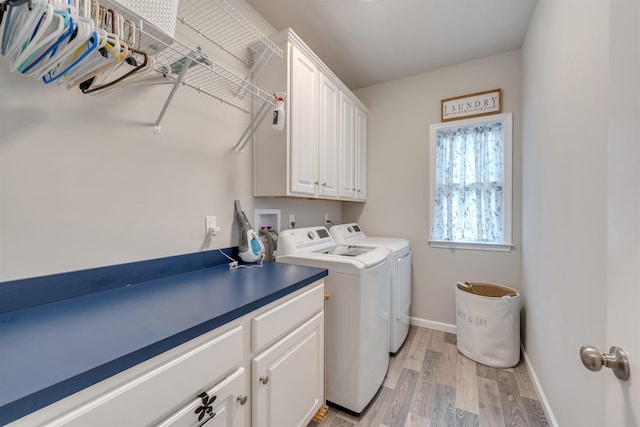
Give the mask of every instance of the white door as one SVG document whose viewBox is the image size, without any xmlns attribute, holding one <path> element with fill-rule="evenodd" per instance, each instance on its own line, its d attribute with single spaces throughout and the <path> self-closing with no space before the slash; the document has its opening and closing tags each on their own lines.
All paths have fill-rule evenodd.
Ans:
<svg viewBox="0 0 640 427">
<path fill-rule="evenodd" d="M 609 200 L 608 225 L 607 348 L 598 348 L 602 353 L 609 353 L 609 346 L 618 346 L 627 353 L 631 369 L 629 381 L 620 381 L 607 368 L 597 374 L 606 376 L 606 411 L 607 427 L 640 426 L 640 222 L 640 169 L 637 164 L 640 157 L 640 126 L 637 121 L 640 116 L 640 1 L 613 0 L 611 9 L 610 70 L 608 188 Z"/>
</svg>

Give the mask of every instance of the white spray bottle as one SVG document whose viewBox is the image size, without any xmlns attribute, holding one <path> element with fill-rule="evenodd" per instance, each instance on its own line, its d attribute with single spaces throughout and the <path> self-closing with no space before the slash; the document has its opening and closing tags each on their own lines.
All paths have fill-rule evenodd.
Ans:
<svg viewBox="0 0 640 427">
<path fill-rule="evenodd" d="M 275 106 L 273 112 L 272 126 L 274 130 L 278 131 L 282 131 L 284 128 L 285 120 L 285 116 L 284 99 L 274 94 L 276 101 Z"/>
</svg>

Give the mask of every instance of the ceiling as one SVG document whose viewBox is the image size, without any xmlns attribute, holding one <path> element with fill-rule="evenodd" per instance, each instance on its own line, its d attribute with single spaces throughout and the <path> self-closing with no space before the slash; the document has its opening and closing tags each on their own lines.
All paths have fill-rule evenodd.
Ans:
<svg viewBox="0 0 640 427">
<path fill-rule="evenodd" d="M 249 4 L 278 30 L 291 27 L 337 76 L 351 89 L 355 89 L 439 68 L 520 48 L 524 40 L 537 0 L 302 0 L 247 0 Z"/>
</svg>

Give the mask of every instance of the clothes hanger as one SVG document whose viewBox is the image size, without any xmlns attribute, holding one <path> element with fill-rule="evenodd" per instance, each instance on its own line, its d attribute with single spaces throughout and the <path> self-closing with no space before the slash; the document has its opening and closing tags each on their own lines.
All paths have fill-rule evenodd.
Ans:
<svg viewBox="0 0 640 427">
<path fill-rule="evenodd" d="M 98 44 L 98 36 L 94 30 L 93 21 L 79 16 L 74 11 L 76 30 L 65 45 L 58 51 L 52 54 L 51 58 L 40 67 L 36 75 L 40 75 L 45 83 L 50 83 L 60 78 L 64 74 L 80 63 L 89 53 L 97 48 Z M 44 73 L 40 73 L 44 68 Z M 74 21 L 73 16 L 71 21 Z"/>
<path fill-rule="evenodd" d="M 42 17 L 46 13 L 48 6 L 45 2 L 41 1 L 31 10 L 24 6 L 21 6 L 15 20 L 11 21 L 7 32 L 5 32 L 3 40 L 4 47 L 3 54 L 9 61 L 13 61 L 27 44 L 35 32 Z"/>
<path fill-rule="evenodd" d="M 8 2 L 7 2 L 2 5 L 1 9 L 3 18 L 0 24 L 0 55 L 4 55 L 6 51 L 6 46 L 8 42 L 12 27 L 19 13 L 20 5 L 10 6 Z"/>
<path fill-rule="evenodd" d="M 73 4 L 62 1 L 55 2 L 57 12 L 65 13 L 69 15 L 69 23 L 71 28 L 47 51 L 45 56 L 42 56 L 37 60 L 38 64 L 28 72 L 34 77 L 38 78 L 46 76 L 45 81 L 49 83 L 54 76 L 59 76 L 61 71 L 68 71 L 74 66 L 78 64 L 78 57 L 84 57 L 86 53 L 97 47 L 98 40 L 97 35 L 93 31 L 93 22 L 78 15 L 77 8 Z"/>
<path fill-rule="evenodd" d="M 97 74 L 90 79 L 81 83 L 80 87 L 83 93 L 94 93 L 112 87 L 117 84 L 146 69 L 151 61 L 153 59 L 144 52 L 133 48 L 129 48 L 129 54 L 124 60 L 119 62 L 109 69 Z M 113 33 L 122 38 L 125 19 L 113 10 L 108 9 L 102 19 L 102 25 L 110 28 Z M 142 56 L 142 65 L 134 55 Z M 133 69 L 128 68 L 127 65 L 134 65 Z"/>
<path fill-rule="evenodd" d="M 65 17 L 55 12 L 50 3 L 47 7 L 47 18 L 43 21 L 25 49 L 15 60 L 10 70 L 13 71 L 20 71 L 26 69 L 41 53 L 54 44 L 57 39 L 65 33 Z"/>
<path fill-rule="evenodd" d="M 97 0 L 92 0 L 90 4 L 88 0 L 78 0 L 76 7 L 79 15 L 86 20 L 91 20 L 95 32 L 98 36 L 98 46 L 90 52 L 82 61 L 74 67 L 72 72 L 65 73 L 65 76 L 58 80 L 59 85 L 70 81 L 72 82 L 81 76 L 85 75 L 102 66 L 107 59 L 115 57 L 119 55 L 121 50 L 121 46 L 117 39 L 114 40 L 113 35 L 99 27 L 99 11 L 100 7 Z"/>
<path fill-rule="evenodd" d="M 36 58 L 29 63 L 20 68 L 20 72 L 31 76 L 37 79 L 46 73 L 57 61 L 61 59 L 65 48 L 69 48 L 69 43 L 78 37 L 78 25 L 77 10 L 74 5 L 65 0 L 49 0 L 54 8 L 54 13 L 64 18 L 64 30 L 58 39 L 49 46 Z"/>
<path fill-rule="evenodd" d="M 115 66 L 122 61 L 124 61 L 129 54 L 129 49 L 127 44 L 116 38 L 112 33 L 107 33 L 107 37 L 114 37 L 109 39 L 105 47 L 105 49 L 108 55 L 107 57 L 102 56 L 102 62 L 91 69 L 86 68 L 82 70 L 85 74 L 78 73 L 74 78 L 69 80 L 66 88 L 70 89 L 81 84 L 82 83 L 95 77 L 109 69 Z"/>
<path fill-rule="evenodd" d="M 5 12 L 7 12 L 10 6 L 17 6 L 21 4 L 28 3 L 28 7 L 30 11 L 32 8 L 32 0 L 0 0 L 0 25 L 3 21 L 3 17 L 4 19 Z M 1 33 L 0 35 L 0 41 L 1 39 Z"/>
<path fill-rule="evenodd" d="M 64 26 L 64 30 L 58 39 L 57 39 L 29 64 L 19 69 L 20 72 L 37 78 L 46 72 L 46 67 L 48 63 L 58 50 L 62 46 L 76 33 L 76 25 L 69 10 L 54 9 L 54 13 L 55 13 L 63 18 Z"/>
<path fill-rule="evenodd" d="M 16 21 L 20 18 L 22 12 L 26 7 L 30 11 L 35 7 L 33 2 L 38 0 L 6 0 L 0 4 L 0 54 L 4 55 L 10 38 L 15 28 Z"/>
<path fill-rule="evenodd" d="M 84 57 L 84 58 L 71 69 L 66 72 L 64 76 L 58 79 L 58 84 L 63 84 L 87 73 L 104 64 L 105 60 L 109 59 L 109 52 L 113 50 L 113 48 L 109 43 L 108 33 L 104 29 L 94 28 L 94 32 L 97 36 L 98 43 L 95 49 L 91 49 Z M 79 58 L 81 52 L 76 51 L 75 55 L 75 59 Z M 118 54 L 120 50 L 120 46 L 118 44 Z"/>
<path fill-rule="evenodd" d="M 43 82 L 47 84 L 51 83 L 61 78 L 67 73 L 83 61 L 92 51 L 96 50 L 99 42 L 97 33 L 93 27 L 93 21 L 80 18 L 78 24 L 78 28 L 83 28 L 82 38 L 79 33 L 78 37 L 82 40 L 74 51 L 68 53 L 64 58 L 64 61 L 61 62 L 42 77 Z M 71 41 L 69 44 L 73 44 Z"/>
<path fill-rule="evenodd" d="M 106 79 L 110 78 L 113 71 L 120 69 L 125 64 L 131 65 L 131 61 L 135 63 L 134 68 L 127 71 L 123 74 L 113 80 L 109 81 L 106 83 L 101 83 L 95 86 L 97 79 L 96 77 L 89 85 L 80 85 L 82 92 L 86 94 L 90 94 L 112 87 L 135 74 L 146 67 L 150 62 L 150 56 L 145 52 L 130 48 L 130 56 L 124 61 L 123 61 L 115 67 L 107 74 Z M 141 55 L 143 59 L 140 65 L 133 54 Z"/>
<path fill-rule="evenodd" d="M 126 20 L 123 24 L 123 35 L 125 35 L 125 41 L 135 48 L 140 48 L 136 46 L 136 39 L 137 27 L 132 20 Z"/>
<path fill-rule="evenodd" d="M 164 79 L 172 73 L 168 65 L 159 65 L 156 59 L 135 47 L 139 40 L 138 34 L 139 30 L 133 21 L 127 20 L 121 15 L 100 6 L 97 0 L 47 0 L 0 0 L 0 6 L 4 12 L 0 24 L 0 53 L 9 61 L 11 71 L 17 71 L 42 80 L 48 84 L 55 82 L 72 87 L 83 83 L 83 93 L 98 93 L 123 85 Z M 99 29 L 97 23 L 105 29 Z"/>
<path fill-rule="evenodd" d="M 144 84 L 174 83 L 174 81 L 167 78 L 169 74 L 167 73 L 168 67 L 158 63 L 158 61 L 152 55 L 147 55 L 148 60 L 147 64 L 118 82 L 108 86 L 102 85 L 99 93 L 100 95 L 110 93 L 118 90 L 124 87 L 134 85 L 138 86 Z"/>
<path fill-rule="evenodd" d="M 79 27 L 76 19 L 72 16 L 68 14 L 68 20 L 65 21 L 67 25 L 66 30 L 59 38 L 36 59 L 24 69 L 24 73 L 38 79 L 48 72 L 48 71 L 56 66 L 64 57 L 63 55 L 75 47 L 79 43 L 78 35 L 82 35 L 83 27 Z M 71 43 L 75 40 L 75 46 Z"/>
</svg>

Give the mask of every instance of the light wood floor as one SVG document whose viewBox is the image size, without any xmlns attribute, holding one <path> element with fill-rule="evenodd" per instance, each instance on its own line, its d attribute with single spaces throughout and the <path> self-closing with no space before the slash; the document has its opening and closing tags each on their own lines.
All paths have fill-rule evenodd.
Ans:
<svg viewBox="0 0 640 427">
<path fill-rule="evenodd" d="M 402 427 L 479 426 L 486 427 L 513 426 L 549 426 L 526 368 L 522 361 L 514 368 L 498 369 L 476 363 L 459 353 L 456 346 L 456 335 L 412 326 L 406 341 L 396 355 L 391 357 L 389 368 L 383 385 L 372 402 L 359 418 L 332 407 L 321 422 L 312 420 L 307 427 L 348 426 Z"/>
</svg>

